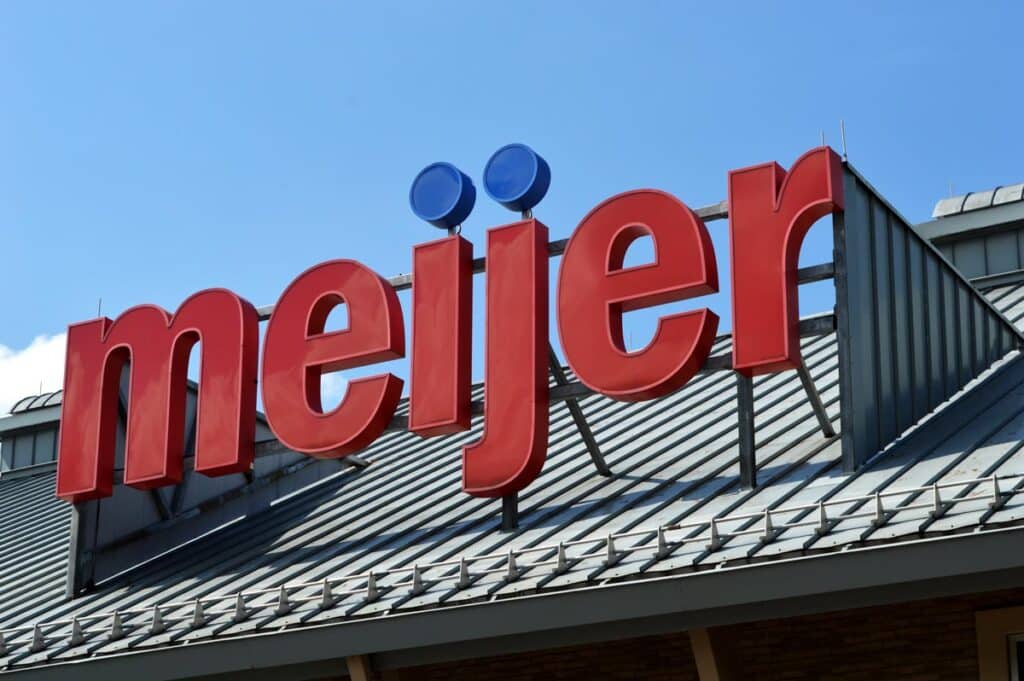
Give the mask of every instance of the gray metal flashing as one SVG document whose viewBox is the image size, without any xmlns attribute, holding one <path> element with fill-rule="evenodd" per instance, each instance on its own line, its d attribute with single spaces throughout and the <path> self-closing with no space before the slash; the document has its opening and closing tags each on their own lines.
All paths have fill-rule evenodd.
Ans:
<svg viewBox="0 0 1024 681">
<path fill-rule="evenodd" d="M 61 409 L 60 404 L 37 409 L 25 411 L 25 410 L 0 418 L 0 435 L 16 431 L 55 423 L 59 421 Z"/>
<path fill-rule="evenodd" d="M 0 472 L 0 479 L 5 480 L 10 480 L 20 478 L 37 476 L 41 474 L 55 471 L 57 463 L 54 461 L 24 467 Z"/>
<path fill-rule="evenodd" d="M 984 290 L 1024 282 L 1024 269 L 1020 269 L 1009 272 L 1005 272 L 1000 274 L 988 275 L 974 278 L 970 281 L 978 288 Z"/>
</svg>

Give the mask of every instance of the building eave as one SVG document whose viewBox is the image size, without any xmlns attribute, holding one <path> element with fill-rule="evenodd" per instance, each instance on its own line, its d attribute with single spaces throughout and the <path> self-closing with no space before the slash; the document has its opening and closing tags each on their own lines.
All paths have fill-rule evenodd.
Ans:
<svg viewBox="0 0 1024 681">
<path fill-rule="evenodd" d="M 373 654 L 378 668 L 401 667 L 533 649 L 639 635 L 884 604 L 1018 586 L 1024 579 L 1024 554 L 1018 550 L 1024 538 L 1024 527 L 1012 527 L 772 561 L 630 582 L 608 583 L 581 589 L 272 632 L 21 669 L 11 672 L 23 679 L 64 679 L 71 673 L 79 680 L 156 678 L 153 670 L 166 670 L 159 678 L 188 678 L 303 665 L 313 674 L 323 673 L 319 663 L 354 655 Z"/>
</svg>

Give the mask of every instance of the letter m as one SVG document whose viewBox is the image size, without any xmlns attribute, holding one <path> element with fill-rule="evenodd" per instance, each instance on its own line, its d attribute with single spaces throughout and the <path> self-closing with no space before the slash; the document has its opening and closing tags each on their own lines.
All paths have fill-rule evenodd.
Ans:
<svg viewBox="0 0 1024 681">
<path fill-rule="evenodd" d="M 195 470 L 211 477 L 249 469 L 254 453 L 258 340 L 258 316 L 253 306 L 228 290 L 212 289 L 197 293 L 185 301 L 173 317 L 160 307 L 148 305 L 128 309 L 115 322 L 105 317 L 69 326 L 68 334 L 57 477 L 57 496 L 73 503 L 112 495 L 121 372 L 128 364 L 127 426 L 124 449 L 124 483 L 146 490 L 182 481 L 185 411 L 189 354 L 195 343 L 200 342 L 200 365 L 195 444 Z"/>
</svg>

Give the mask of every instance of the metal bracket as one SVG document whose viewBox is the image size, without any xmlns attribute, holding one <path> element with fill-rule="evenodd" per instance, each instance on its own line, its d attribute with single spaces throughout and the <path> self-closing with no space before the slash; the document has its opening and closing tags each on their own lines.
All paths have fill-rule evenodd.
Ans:
<svg viewBox="0 0 1024 681">
<path fill-rule="evenodd" d="M 181 482 L 175 486 L 172 495 L 170 507 L 172 517 L 177 515 L 181 512 L 187 493 L 191 477 L 191 473 L 186 471 Z M 197 422 L 198 412 L 193 415 L 191 426 L 187 430 L 184 451 L 186 459 L 190 456 L 194 457 L 197 431 Z"/>
<path fill-rule="evenodd" d="M 756 488 L 757 484 L 755 445 L 755 435 L 753 383 L 752 378 L 736 371 L 738 418 L 740 482 L 743 489 L 751 490 Z"/>
<path fill-rule="evenodd" d="M 70 550 L 66 576 L 65 596 L 69 599 L 74 599 L 94 587 L 94 551 L 96 547 L 98 533 L 99 511 L 98 501 L 92 501 L 75 503 L 72 508 L 70 535 Z"/>
<path fill-rule="evenodd" d="M 605 461 L 584 414 L 576 398 L 566 398 L 565 403 L 582 438 L 595 467 L 600 475 L 608 477 L 612 475 L 612 471 Z M 555 381 L 559 386 L 565 386 L 569 384 L 556 353 L 554 349 L 549 342 L 549 366 Z"/>
<path fill-rule="evenodd" d="M 151 489 L 149 492 L 150 497 L 158 514 L 163 522 L 174 516 L 171 510 L 165 502 L 159 490 L 157 489 Z"/>
<path fill-rule="evenodd" d="M 829 418 L 809 371 L 805 363 L 801 357 L 797 370 L 805 392 L 823 433 L 826 438 L 831 438 L 836 436 L 836 432 Z"/>
<path fill-rule="evenodd" d="M 514 493 L 502 498 L 502 519 L 501 528 L 503 532 L 510 532 L 518 529 L 518 495 Z"/>
</svg>

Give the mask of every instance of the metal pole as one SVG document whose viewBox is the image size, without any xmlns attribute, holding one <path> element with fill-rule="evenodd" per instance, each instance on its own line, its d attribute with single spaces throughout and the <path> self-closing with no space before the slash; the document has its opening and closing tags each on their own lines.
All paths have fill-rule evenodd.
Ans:
<svg viewBox="0 0 1024 681">
<path fill-rule="evenodd" d="M 756 469 L 753 382 L 752 378 L 737 372 L 737 398 L 738 412 L 740 483 L 742 488 L 748 490 L 755 489 L 757 485 Z"/>
<path fill-rule="evenodd" d="M 829 438 L 834 437 L 836 433 L 829 418 L 812 378 L 802 358 L 801 358 L 797 370 L 804 389 L 807 395 L 809 401 L 825 437 Z"/>
<path fill-rule="evenodd" d="M 518 529 L 518 497 L 516 493 L 502 497 L 502 519 L 501 528 L 503 532 L 510 532 Z"/>
<path fill-rule="evenodd" d="M 603 476 L 612 476 L 612 471 L 605 461 L 584 414 L 576 398 L 569 398 L 564 400 L 567 406 L 597 471 Z M 569 385 L 569 383 L 554 349 L 549 342 L 549 363 L 551 371 L 556 383 L 561 386 Z"/>
</svg>

